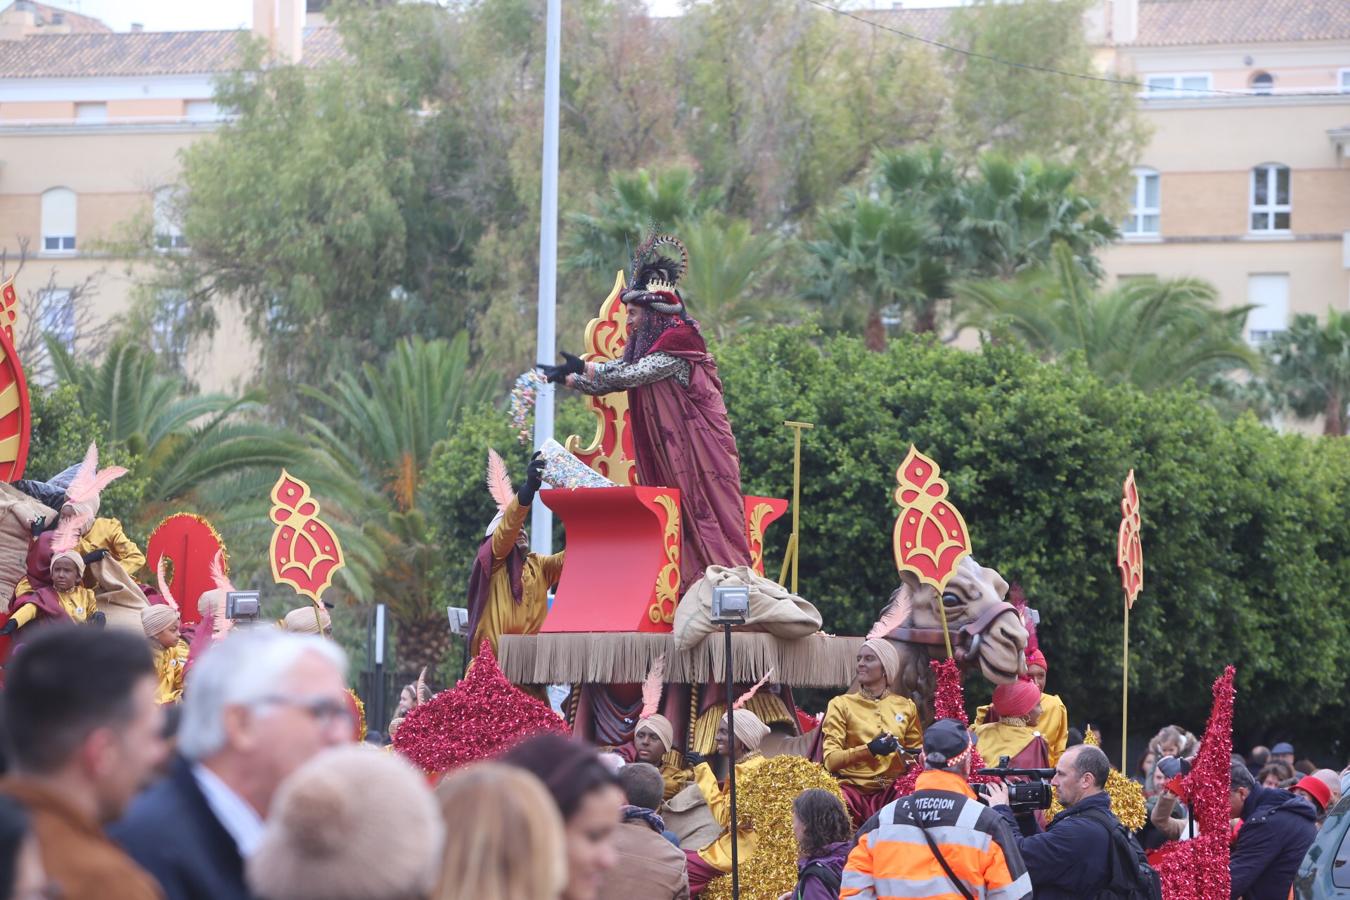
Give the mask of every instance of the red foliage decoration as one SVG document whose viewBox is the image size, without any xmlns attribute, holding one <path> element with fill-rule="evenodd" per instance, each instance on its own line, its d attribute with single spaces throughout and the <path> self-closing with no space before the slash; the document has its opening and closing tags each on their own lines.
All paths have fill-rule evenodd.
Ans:
<svg viewBox="0 0 1350 900">
<path fill-rule="evenodd" d="M 546 732 L 570 734 L 568 726 L 548 705 L 524 693 L 503 675 L 491 650 L 490 642 L 485 640 L 467 675 L 453 688 L 442 692 L 409 712 L 395 733 L 393 747 L 428 773 L 441 773 L 470 763 L 499 755 L 527 737 Z"/>
<path fill-rule="evenodd" d="M 1189 798 L 1199 834 L 1195 839 L 1167 845 L 1150 857 L 1162 880 L 1164 900 L 1228 900 L 1230 893 L 1229 854 L 1230 820 L 1229 792 L 1235 669 L 1230 665 L 1213 686 L 1213 707 L 1196 759 L 1182 787 Z"/>
<path fill-rule="evenodd" d="M 968 726 L 969 722 L 965 709 L 964 691 L 959 668 L 953 659 L 930 660 L 930 665 L 935 677 L 935 695 L 934 706 L 936 718 L 953 718 Z M 924 766 L 922 753 L 918 765 L 912 767 L 898 781 L 898 796 L 910 795 L 915 789 L 915 783 Z M 971 773 L 985 766 L 977 748 L 971 743 Z M 998 780 L 991 777 L 972 774 L 969 780 L 973 784 Z"/>
</svg>

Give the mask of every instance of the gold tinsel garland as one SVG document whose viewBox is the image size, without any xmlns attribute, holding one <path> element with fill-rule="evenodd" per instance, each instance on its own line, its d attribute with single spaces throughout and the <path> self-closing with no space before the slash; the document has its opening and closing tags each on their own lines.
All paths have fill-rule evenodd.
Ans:
<svg viewBox="0 0 1350 900">
<path fill-rule="evenodd" d="M 357 712 L 357 720 L 354 724 L 355 742 L 363 742 L 367 735 L 367 723 L 365 705 L 357 693 L 350 688 L 346 691 L 353 702 Z"/>
<path fill-rule="evenodd" d="M 792 805 L 797 796 L 808 788 L 825 789 L 845 803 L 838 782 L 819 765 L 799 756 L 779 756 L 768 759 L 737 787 L 737 812 L 743 823 L 752 823 L 757 839 L 755 852 L 751 858 L 740 863 L 740 892 L 743 900 L 777 900 L 782 894 L 793 890 L 797 879 L 797 846 L 792 827 Z M 732 881 L 729 875 L 713 880 L 702 896 L 710 900 L 730 900 Z"/>
<path fill-rule="evenodd" d="M 1112 768 L 1104 789 L 1110 798 L 1111 811 L 1128 829 L 1135 831 L 1143 827 L 1146 822 L 1146 805 L 1141 786 Z M 1055 793 L 1048 814 L 1052 818 L 1064 809 Z M 1097 733 L 1089 729 L 1084 743 L 1094 746 L 1098 745 Z"/>
</svg>

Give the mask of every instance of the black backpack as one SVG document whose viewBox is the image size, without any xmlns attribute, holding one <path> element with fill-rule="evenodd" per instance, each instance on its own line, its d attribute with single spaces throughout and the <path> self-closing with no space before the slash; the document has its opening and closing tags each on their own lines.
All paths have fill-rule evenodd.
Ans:
<svg viewBox="0 0 1350 900">
<path fill-rule="evenodd" d="M 1100 809 L 1087 809 L 1083 814 L 1107 828 L 1110 838 L 1110 878 L 1106 886 L 1094 895 L 1097 900 L 1162 900 L 1161 881 L 1156 871 L 1148 862 L 1145 852 L 1132 833 L 1110 813 Z"/>
<path fill-rule="evenodd" d="M 804 867 L 801 873 L 794 896 L 800 898 L 803 884 L 808 877 L 814 877 L 824 885 L 834 896 L 838 896 L 842 882 L 840 876 L 827 866 L 817 862 L 813 862 Z"/>
</svg>

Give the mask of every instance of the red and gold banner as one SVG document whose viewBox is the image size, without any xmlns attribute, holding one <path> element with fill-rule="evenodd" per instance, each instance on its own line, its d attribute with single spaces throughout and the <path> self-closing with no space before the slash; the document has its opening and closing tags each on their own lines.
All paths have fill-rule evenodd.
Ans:
<svg viewBox="0 0 1350 900">
<path fill-rule="evenodd" d="M 1120 571 L 1122 585 L 1128 604 L 1131 608 L 1143 587 L 1143 558 L 1140 532 L 1141 528 L 1140 503 L 1133 470 L 1131 468 L 1124 483 L 1121 505 L 1122 518 L 1118 534 L 1117 565 Z"/>
<path fill-rule="evenodd" d="M 898 484 L 894 497 L 901 510 L 893 529 L 893 545 L 897 569 L 911 573 L 941 593 L 962 559 L 970 554 L 971 548 L 967 527 L 961 514 L 947 498 L 948 484 L 940 477 L 940 467 L 912 445 L 896 476 Z"/>
<path fill-rule="evenodd" d="M 14 283 L 14 279 L 12 276 L 0 286 L 0 329 L 10 341 L 14 343 L 14 328 L 17 323 L 18 309 L 18 298 Z"/>
<path fill-rule="evenodd" d="M 270 544 L 270 558 L 273 577 L 277 583 L 289 585 L 318 604 L 322 594 L 330 585 L 335 572 L 345 565 L 344 555 L 337 537 L 332 528 L 319 518 L 320 505 L 312 496 L 308 485 L 283 470 L 271 493 L 272 505 L 269 516 L 276 526 Z"/>
</svg>

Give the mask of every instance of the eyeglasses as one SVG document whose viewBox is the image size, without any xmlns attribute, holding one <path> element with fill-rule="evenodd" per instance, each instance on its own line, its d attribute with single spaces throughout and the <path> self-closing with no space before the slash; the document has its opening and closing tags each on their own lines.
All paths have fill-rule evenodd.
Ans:
<svg viewBox="0 0 1350 900">
<path fill-rule="evenodd" d="M 279 695 L 269 695 L 260 699 L 256 705 L 278 705 L 301 709 L 325 727 L 341 721 L 348 727 L 354 726 L 355 722 L 352 711 L 344 702 L 325 697 L 312 697 L 308 698 Z"/>
</svg>

